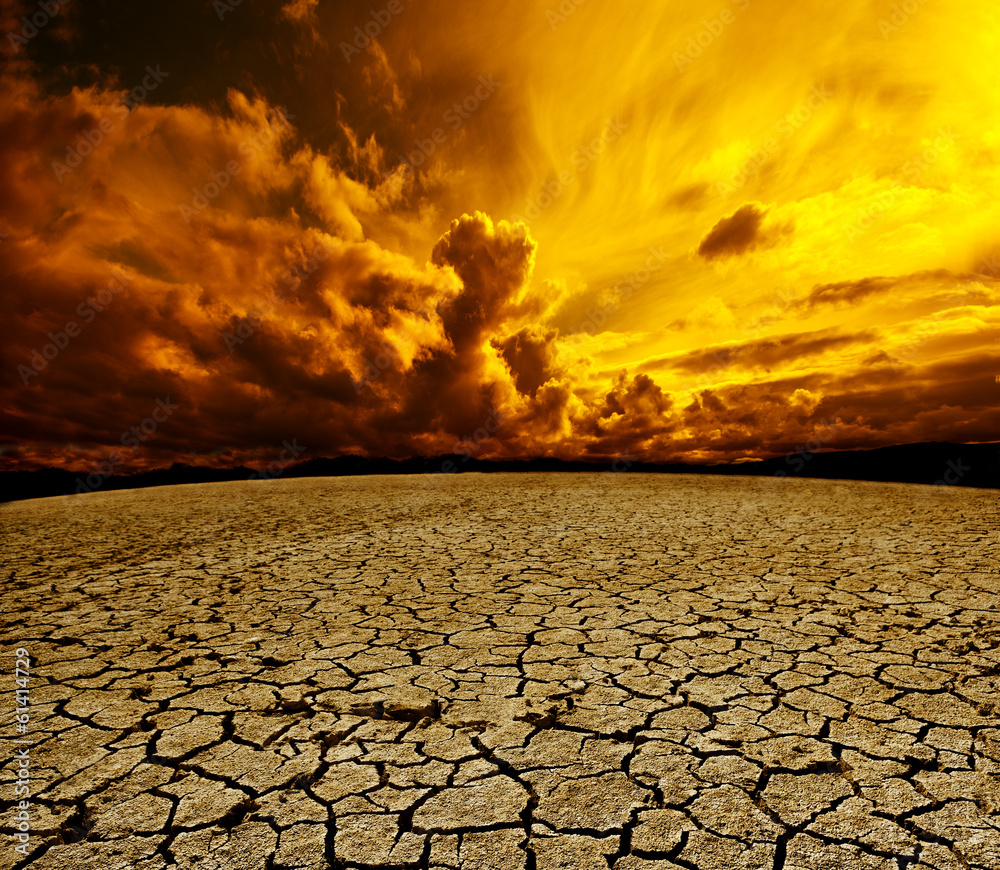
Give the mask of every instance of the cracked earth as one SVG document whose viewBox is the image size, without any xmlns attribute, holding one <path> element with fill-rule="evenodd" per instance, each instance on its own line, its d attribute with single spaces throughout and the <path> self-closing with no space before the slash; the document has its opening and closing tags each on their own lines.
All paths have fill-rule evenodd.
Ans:
<svg viewBox="0 0 1000 870">
<path fill-rule="evenodd" d="M 948 491 L 894 484 L 673 476 L 500 474 L 409 478 L 344 478 L 216 484 L 93 494 L 4 505 L 4 672 L 12 685 L 14 647 L 31 649 L 31 855 L 13 853 L 13 810 L 3 812 L 0 866 L 55 870 L 67 868 L 458 868 L 476 870 L 794 868 L 798 870 L 1000 869 L 1000 495 L 994 491 Z M 3 688 L 3 736 L 12 736 L 13 687 Z M 15 768 L 7 763 L 0 786 L 9 808 Z"/>
</svg>

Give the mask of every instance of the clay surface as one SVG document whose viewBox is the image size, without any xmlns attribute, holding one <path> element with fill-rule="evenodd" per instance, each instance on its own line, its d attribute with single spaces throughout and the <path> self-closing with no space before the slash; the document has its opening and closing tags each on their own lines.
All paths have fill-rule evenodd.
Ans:
<svg viewBox="0 0 1000 870">
<path fill-rule="evenodd" d="M 4 737 L 12 737 L 14 648 L 31 651 L 31 856 L 14 854 L 12 809 L 3 813 L 0 866 L 51 869 L 452 868 L 474 870 L 794 868 L 798 870 L 998 870 L 1000 859 L 1000 494 L 891 484 L 614 474 L 335 478 L 215 484 L 64 497 L 3 505 Z M 5 808 L 13 795 L 14 765 L 6 762 L 1 785 Z"/>
</svg>

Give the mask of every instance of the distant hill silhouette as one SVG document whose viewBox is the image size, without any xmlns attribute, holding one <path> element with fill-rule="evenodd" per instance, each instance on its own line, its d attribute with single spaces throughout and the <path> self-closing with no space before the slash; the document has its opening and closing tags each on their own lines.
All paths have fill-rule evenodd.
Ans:
<svg viewBox="0 0 1000 870">
<path fill-rule="evenodd" d="M 51 468 L 34 471 L 0 472 L 0 502 L 99 491 L 277 477 L 287 478 L 387 474 L 459 473 L 464 472 L 579 472 L 626 471 L 632 473 L 672 473 L 791 477 L 883 481 L 1000 489 L 1000 444 L 967 444 L 932 442 L 863 450 L 819 453 L 797 453 L 761 461 L 719 465 L 669 464 L 638 462 L 622 459 L 613 464 L 540 458 L 527 460 L 487 460 L 455 455 L 399 460 L 351 455 L 307 460 L 275 472 L 259 471 L 242 466 L 225 469 L 175 464 L 168 468 L 133 474 L 102 476 Z"/>
</svg>

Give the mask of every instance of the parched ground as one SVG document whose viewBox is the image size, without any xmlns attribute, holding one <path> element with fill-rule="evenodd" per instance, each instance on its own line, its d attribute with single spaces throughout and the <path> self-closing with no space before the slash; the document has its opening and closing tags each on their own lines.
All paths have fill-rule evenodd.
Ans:
<svg viewBox="0 0 1000 870">
<path fill-rule="evenodd" d="M 3 736 L 12 737 L 14 648 L 31 650 L 31 857 L 14 854 L 12 811 L 4 812 L 0 867 L 64 868 L 463 868 L 467 870 L 798 868 L 841 870 L 1000 868 L 1000 493 L 886 484 L 672 476 L 494 475 L 247 482 L 112 493 L 4 505 L 3 646 Z M 11 800 L 15 766 L 5 765 L 2 798 Z"/>
</svg>

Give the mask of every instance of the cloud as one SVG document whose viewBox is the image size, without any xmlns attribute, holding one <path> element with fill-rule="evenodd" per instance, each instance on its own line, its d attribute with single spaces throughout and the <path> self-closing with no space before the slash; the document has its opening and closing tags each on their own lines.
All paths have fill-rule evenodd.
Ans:
<svg viewBox="0 0 1000 870">
<path fill-rule="evenodd" d="M 346 176 L 328 157 L 315 154 L 267 104 L 232 92 L 229 121 L 192 107 L 139 107 L 124 117 L 61 184 L 38 155 L 59 154 L 79 123 L 90 128 L 113 104 L 112 95 L 95 91 L 42 100 L 25 86 L 1 105 L 18 136 L 4 139 L 0 186 L 9 193 L 0 207 L 0 222 L 16 230 L 0 245 L 0 266 L 6 276 L 0 295 L 9 317 L 0 378 L 0 395 L 11 416 L 2 437 L 8 460 L 47 461 L 74 453 L 77 466 L 120 448 L 120 434 L 148 415 L 150 402 L 169 396 L 180 408 L 128 462 L 141 465 L 182 457 L 213 455 L 251 460 L 289 436 L 329 454 L 354 450 L 400 454 L 449 449 L 456 437 L 480 428 L 485 415 L 504 401 L 522 413 L 510 368 L 490 341 L 515 333 L 537 247 L 526 229 L 476 213 L 453 220 L 423 265 L 365 238 L 363 221 L 392 207 L 392 195 Z M 102 302 L 109 281 L 124 267 L 130 274 L 126 287 Z M 197 156 L 183 162 L 161 161 L 166 150 Z"/>
<path fill-rule="evenodd" d="M 506 311 L 529 278 L 534 267 L 536 244 L 524 225 L 500 221 L 496 226 L 487 215 L 477 212 L 452 221 L 450 228 L 432 250 L 431 262 L 439 266 L 452 268 L 462 282 L 464 291 L 444 304 L 440 312 L 448 336 L 459 353 L 484 339 L 489 331 L 496 329 Z"/>
<path fill-rule="evenodd" d="M 916 285 L 939 285 L 947 283 L 956 286 L 963 282 L 967 283 L 983 277 L 969 274 L 957 274 L 945 269 L 924 271 L 895 277 L 874 276 L 856 280 L 836 282 L 814 286 L 808 295 L 797 303 L 798 309 L 810 309 L 825 305 L 835 306 L 855 304 L 870 297 L 887 293 Z"/>
<path fill-rule="evenodd" d="M 894 280 L 886 278 L 875 277 L 862 279 L 855 281 L 846 281 L 816 286 L 801 303 L 800 307 L 811 308 L 824 304 L 828 305 L 849 304 L 857 302 L 875 293 L 882 292 L 896 285 Z"/>
<path fill-rule="evenodd" d="M 282 440 L 297 437 L 312 455 L 360 452 L 398 456 L 446 451 L 494 418 L 503 422 L 476 446 L 481 455 L 719 459 L 779 451 L 805 441 L 824 418 L 840 417 L 843 445 L 984 434 L 995 421 L 995 348 L 1000 335 L 995 253 L 1000 174 L 980 146 L 997 140 L 1000 97 L 983 58 L 993 49 L 976 16 L 933 16 L 884 42 L 870 3 L 844 3 L 824 19 L 765 0 L 679 75 L 671 53 L 700 28 L 697 3 L 622 15 L 610 6 L 583 4 L 556 34 L 543 15 L 499 15 L 484 29 L 481 9 L 431 0 L 391 19 L 359 1 L 234 4 L 221 23 L 211 4 L 187 0 L 135 12 L 121 0 L 109 0 L 97 10 L 71 3 L 26 46 L 8 52 L 0 80 L 0 299 L 6 313 L 0 350 L 1 464 L 87 464 L 120 447 L 119 436 L 167 395 L 180 406 L 128 463 L 269 461 Z M 135 109 L 121 99 L 159 60 L 170 76 Z M 366 32 L 373 42 L 347 63 L 340 44 Z M 1 14 L 12 30 L 33 5 L 8 3 Z M 488 101 L 473 99 L 481 74 L 502 84 Z M 106 305 L 99 301 L 121 269 L 131 277 Z M 188 46 L 181 64 L 160 52 L 174 44 Z M 525 213 L 539 214 L 527 227 L 500 218 Z M 934 70 L 913 67 L 913 56 L 935 56 Z M 779 30 L 788 51 L 766 49 Z M 622 122 L 613 142 L 599 134 Z M 828 82 L 817 105 L 814 81 Z"/>
<path fill-rule="evenodd" d="M 650 377 L 644 374 L 635 375 L 631 381 L 627 381 L 627 373 L 621 372 L 612 390 L 606 395 L 604 406 L 600 415 L 603 420 L 617 415 L 626 416 L 630 415 L 647 417 L 660 415 L 671 406 L 672 401 Z"/>
<path fill-rule="evenodd" d="M 374 103 L 377 98 L 381 100 L 381 105 L 389 115 L 397 113 L 404 108 L 404 98 L 400 88 L 399 80 L 384 49 L 376 39 L 372 40 L 366 52 L 366 59 L 362 67 L 362 76 L 369 97 Z"/>
<path fill-rule="evenodd" d="M 870 342 L 877 334 L 873 331 L 864 331 L 848 334 L 841 334 L 834 330 L 822 330 L 814 332 L 795 333 L 735 343 L 721 344 L 677 355 L 652 360 L 646 363 L 646 367 L 652 369 L 668 368 L 688 374 L 708 374 L 730 369 L 773 368 L 785 363 L 800 362 L 807 358 L 835 351 L 841 351 Z"/>
<path fill-rule="evenodd" d="M 698 254 L 707 259 L 738 255 L 753 249 L 762 241 L 761 226 L 767 211 L 757 203 L 747 203 L 731 215 L 720 220 L 702 240 L 698 248 Z"/>
<path fill-rule="evenodd" d="M 553 377 L 555 370 L 553 348 L 558 333 L 555 329 L 544 330 L 536 326 L 527 326 L 503 341 L 495 344 L 511 370 L 517 390 L 521 393 L 535 398 L 539 388 Z"/>
<path fill-rule="evenodd" d="M 315 21 L 316 11 L 319 0 L 293 0 L 282 6 L 281 11 L 284 16 L 292 21 L 301 22 L 310 22 Z"/>
<path fill-rule="evenodd" d="M 678 427 L 677 419 L 670 413 L 673 406 L 673 397 L 665 392 L 652 378 L 645 374 L 637 374 L 629 378 L 627 371 L 621 371 L 600 402 L 594 402 L 575 422 L 577 427 L 592 437 L 583 452 L 596 456 L 607 458 L 637 453 L 662 456 L 672 451 L 669 444 L 672 434 Z"/>
</svg>

